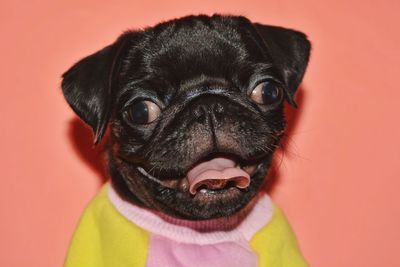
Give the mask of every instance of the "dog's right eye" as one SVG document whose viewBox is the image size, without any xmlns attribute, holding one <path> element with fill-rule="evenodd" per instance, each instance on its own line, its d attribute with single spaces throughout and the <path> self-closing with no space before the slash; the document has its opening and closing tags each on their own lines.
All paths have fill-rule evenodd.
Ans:
<svg viewBox="0 0 400 267">
<path fill-rule="evenodd" d="M 272 82 L 270 81 L 264 81 L 256 86 L 251 93 L 250 98 L 255 102 L 262 105 L 271 105 L 279 103 L 282 99 L 283 94 L 281 88 Z"/>
<path fill-rule="evenodd" d="M 127 113 L 129 119 L 132 123 L 137 124 L 147 124 L 152 122 L 159 117 L 161 111 L 157 104 L 153 102 L 146 100 L 142 101 L 139 101 L 134 103 L 128 108 Z"/>
</svg>

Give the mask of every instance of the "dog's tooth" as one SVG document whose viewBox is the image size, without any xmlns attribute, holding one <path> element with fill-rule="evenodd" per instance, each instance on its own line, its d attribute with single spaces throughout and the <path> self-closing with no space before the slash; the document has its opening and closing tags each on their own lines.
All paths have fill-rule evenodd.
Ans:
<svg viewBox="0 0 400 267">
<path fill-rule="evenodd" d="M 199 191 L 201 193 L 207 193 L 207 189 L 204 188 Z"/>
</svg>

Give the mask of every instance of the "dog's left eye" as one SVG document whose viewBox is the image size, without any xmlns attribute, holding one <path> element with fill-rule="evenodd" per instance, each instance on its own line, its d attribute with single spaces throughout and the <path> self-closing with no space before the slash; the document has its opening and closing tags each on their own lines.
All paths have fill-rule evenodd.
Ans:
<svg viewBox="0 0 400 267">
<path fill-rule="evenodd" d="M 134 103 L 129 107 L 127 111 L 128 117 L 131 122 L 135 124 L 147 124 L 152 122 L 159 117 L 161 111 L 158 105 L 153 102 L 146 100 L 142 101 L 139 101 Z"/>
<path fill-rule="evenodd" d="M 262 105 L 271 105 L 280 102 L 282 98 L 282 92 L 281 88 L 274 83 L 270 81 L 266 81 L 259 84 L 255 87 L 251 93 L 250 98 L 255 102 Z"/>
</svg>

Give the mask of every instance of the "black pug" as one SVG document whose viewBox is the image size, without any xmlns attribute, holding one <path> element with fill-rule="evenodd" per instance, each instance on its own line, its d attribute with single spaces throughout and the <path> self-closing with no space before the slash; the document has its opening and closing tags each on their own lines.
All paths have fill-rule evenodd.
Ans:
<svg viewBox="0 0 400 267">
<path fill-rule="evenodd" d="M 262 190 L 275 149 L 280 143 L 285 127 L 283 101 L 295 106 L 294 96 L 304 74 L 309 59 L 310 45 L 304 33 L 284 28 L 253 23 L 244 17 L 215 15 L 211 16 L 200 15 L 171 20 L 143 30 L 125 32 L 112 44 L 78 62 L 63 75 L 62 90 L 67 101 L 77 115 L 93 129 L 96 143 L 100 142 L 109 128 L 106 140 L 111 181 L 88 207 L 75 234 L 65 266 L 275 266 L 306 266 L 292 233 L 282 214 Z"/>
</svg>

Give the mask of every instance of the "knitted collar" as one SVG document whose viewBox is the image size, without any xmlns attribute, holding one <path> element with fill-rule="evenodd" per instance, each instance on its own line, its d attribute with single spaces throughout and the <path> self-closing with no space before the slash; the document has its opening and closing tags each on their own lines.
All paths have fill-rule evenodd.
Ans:
<svg viewBox="0 0 400 267">
<path fill-rule="evenodd" d="M 151 233 L 165 237 L 178 242 L 202 245 L 209 244 L 214 244 L 233 241 L 234 242 L 247 240 L 249 242 L 255 233 L 268 224 L 273 214 L 273 207 L 272 202 L 267 194 L 261 193 L 256 197 L 240 212 L 229 218 L 222 218 L 209 220 L 195 221 L 179 219 L 163 214 L 152 211 L 135 205 L 122 199 L 117 193 L 111 185 L 108 190 L 108 195 L 111 202 L 114 206 L 126 219 Z"/>
</svg>

